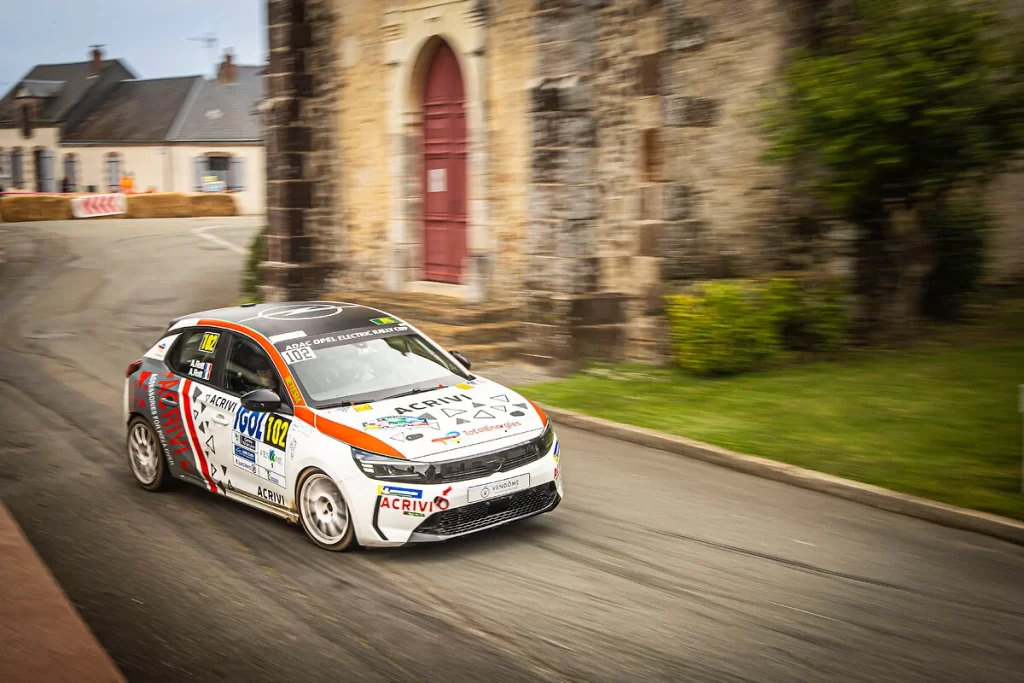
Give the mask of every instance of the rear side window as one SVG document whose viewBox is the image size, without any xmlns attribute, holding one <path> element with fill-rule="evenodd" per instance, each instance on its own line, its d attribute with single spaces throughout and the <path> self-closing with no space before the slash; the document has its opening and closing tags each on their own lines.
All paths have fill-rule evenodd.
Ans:
<svg viewBox="0 0 1024 683">
<path fill-rule="evenodd" d="M 212 381 L 216 353 L 224 335 L 218 332 L 203 330 L 194 330 L 186 333 L 176 346 L 175 350 L 169 364 L 176 373 L 184 376 L 203 381 Z"/>
</svg>

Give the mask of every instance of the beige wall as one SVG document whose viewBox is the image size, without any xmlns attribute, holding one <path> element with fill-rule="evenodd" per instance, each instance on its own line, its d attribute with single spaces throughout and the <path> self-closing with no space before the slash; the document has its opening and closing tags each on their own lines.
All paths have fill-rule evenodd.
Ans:
<svg viewBox="0 0 1024 683">
<path fill-rule="evenodd" d="M 168 155 L 159 151 L 169 149 L 153 146 L 89 147 L 77 146 L 61 147 L 61 170 L 63 170 L 63 161 L 66 154 L 73 153 L 77 158 L 77 190 L 84 191 L 92 184 L 97 191 L 104 192 L 109 190 L 107 159 L 109 153 L 117 153 L 121 159 L 121 173 L 129 172 L 134 174 L 136 190 L 141 191 L 153 186 L 159 191 L 172 191 L 171 177 L 167 169 Z"/>
<path fill-rule="evenodd" d="M 1024 173 L 1003 175 L 992 186 L 987 201 L 995 219 L 993 234 L 989 236 L 988 261 L 986 265 L 986 280 L 997 283 L 1024 281 Z"/>
<path fill-rule="evenodd" d="M 263 214 L 265 210 L 266 179 L 265 174 L 265 148 L 261 145 L 210 146 L 177 145 L 170 147 L 173 165 L 173 191 L 195 192 L 195 158 L 208 153 L 225 153 L 244 158 L 243 183 L 243 190 L 236 193 L 235 199 L 241 214 Z"/>
<path fill-rule="evenodd" d="M 225 153 L 245 158 L 243 190 L 235 194 L 239 209 L 242 214 L 259 214 L 265 211 L 265 154 L 262 145 L 235 146 L 140 145 L 136 146 L 69 146 L 61 148 L 58 178 L 62 177 L 64 155 L 74 153 L 78 160 L 78 189 L 83 191 L 92 184 L 99 191 L 107 191 L 109 184 L 106 160 L 109 153 L 114 152 L 121 156 L 121 171 L 134 174 L 136 191 L 145 191 L 153 187 L 157 192 L 195 192 L 195 173 L 194 158 L 210 152 Z"/>
<path fill-rule="evenodd" d="M 54 162 L 55 189 L 60 190 L 59 182 L 62 175 L 62 169 L 58 161 L 57 148 L 59 128 L 34 128 L 32 137 L 27 139 L 22 137 L 20 128 L 0 128 L 0 151 L 6 154 L 10 152 L 16 147 L 20 147 L 23 153 L 23 174 L 24 184 L 22 188 L 8 188 L 5 183 L 5 189 L 19 189 L 23 191 L 36 191 L 35 174 L 34 150 L 40 147 L 55 153 Z"/>
</svg>

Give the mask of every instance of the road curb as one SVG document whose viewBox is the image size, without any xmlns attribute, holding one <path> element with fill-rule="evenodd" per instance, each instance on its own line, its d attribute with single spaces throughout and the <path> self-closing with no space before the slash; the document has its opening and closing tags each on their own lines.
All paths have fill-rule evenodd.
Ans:
<svg viewBox="0 0 1024 683">
<path fill-rule="evenodd" d="M 920 498 L 763 458 L 739 453 L 682 437 L 606 420 L 542 404 L 543 408 L 554 421 L 567 426 L 710 463 L 756 476 L 785 483 L 945 526 L 987 535 L 1024 546 L 1024 524 L 1011 519 Z"/>
</svg>

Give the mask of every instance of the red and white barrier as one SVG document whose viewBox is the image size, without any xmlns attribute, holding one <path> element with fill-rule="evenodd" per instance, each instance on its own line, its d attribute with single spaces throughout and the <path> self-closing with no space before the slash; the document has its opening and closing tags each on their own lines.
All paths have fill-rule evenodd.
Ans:
<svg viewBox="0 0 1024 683">
<path fill-rule="evenodd" d="M 127 204 L 125 195 L 120 193 L 78 196 L 72 199 L 72 213 L 75 218 L 81 218 L 101 216 L 122 214 L 127 212 Z"/>
</svg>

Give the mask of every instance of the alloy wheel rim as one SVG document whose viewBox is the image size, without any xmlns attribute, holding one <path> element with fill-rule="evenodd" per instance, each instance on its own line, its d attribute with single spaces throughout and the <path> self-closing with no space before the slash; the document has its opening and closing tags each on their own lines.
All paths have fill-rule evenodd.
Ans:
<svg viewBox="0 0 1024 683">
<path fill-rule="evenodd" d="M 334 545 L 341 541 L 348 529 L 349 523 L 348 511 L 341 494 L 334 482 L 324 474 L 314 474 L 304 482 L 300 496 L 300 511 L 306 528 L 315 539 L 326 545 Z"/>
<path fill-rule="evenodd" d="M 140 482 L 146 485 L 152 484 L 158 473 L 159 458 L 154 435 L 143 423 L 138 423 L 132 428 L 129 439 L 129 452 L 133 473 Z"/>
</svg>

